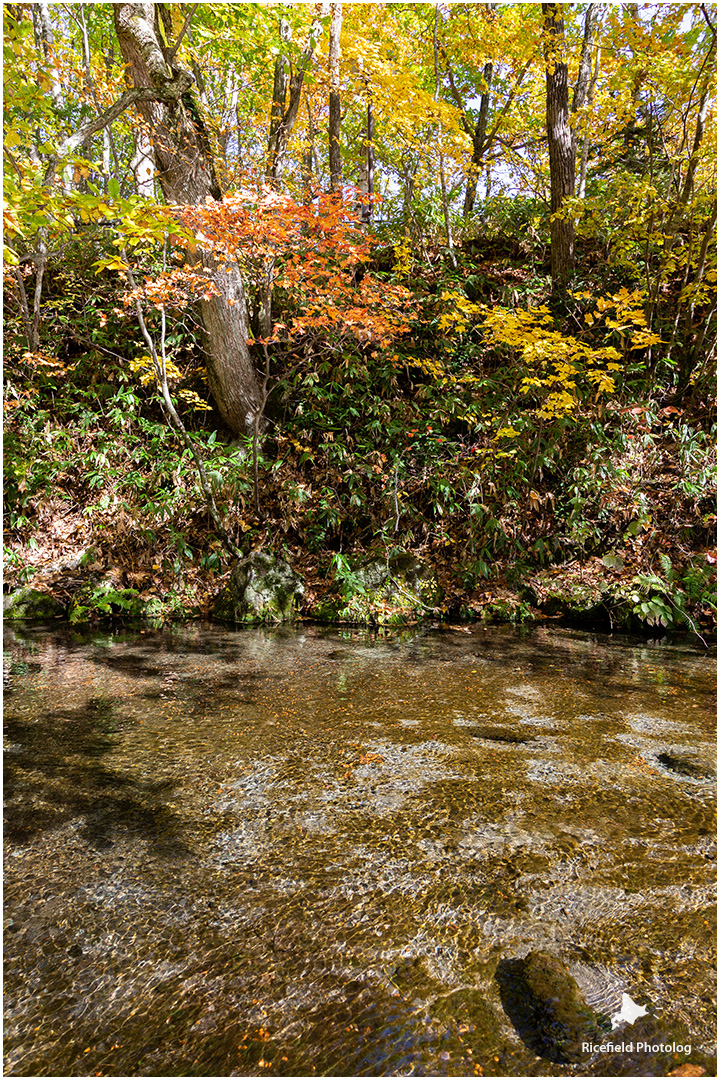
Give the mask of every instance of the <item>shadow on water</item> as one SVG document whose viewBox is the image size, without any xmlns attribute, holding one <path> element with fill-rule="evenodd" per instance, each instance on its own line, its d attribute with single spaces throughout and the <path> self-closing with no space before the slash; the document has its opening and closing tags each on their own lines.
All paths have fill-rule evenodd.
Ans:
<svg viewBox="0 0 720 1080">
<path fill-rule="evenodd" d="M 520 1037 L 531 1052 L 540 1057 L 545 1057 L 557 1063 L 564 1063 L 566 1058 L 546 1040 L 538 1024 L 527 988 L 524 982 L 524 963 L 523 959 L 502 959 L 497 966 L 496 979 L 504 1011 Z"/>
<path fill-rule="evenodd" d="M 153 854 L 175 857 L 190 852 L 182 837 L 182 820 L 167 808 L 165 801 L 175 784 L 169 781 L 139 783 L 103 763 L 113 748 L 113 735 L 118 729 L 113 700 L 100 696 L 90 698 L 84 707 L 57 709 L 45 713 L 30 722 L 11 714 L 5 718 L 5 733 L 14 751 L 5 755 L 4 788 L 7 805 L 5 819 L 5 838 L 12 843 L 28 843 L 66 822 L 82 819 L 80 835 L 97 850 L 104 850 L 113 846 L 118 835 L 134 834 L 147 841 Z"/>
</svg>

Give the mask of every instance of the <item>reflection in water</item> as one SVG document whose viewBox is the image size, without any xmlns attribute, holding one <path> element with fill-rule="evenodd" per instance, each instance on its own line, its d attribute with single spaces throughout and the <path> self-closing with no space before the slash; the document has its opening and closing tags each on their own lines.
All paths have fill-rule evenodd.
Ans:
<svg viewBox="0 0 720 1080">
<path fill-rule="evenodd" d="M 467 635 L 422 630 L 375 637 L 366 631 L 311 628 L 237 631 L 198 627 L 173 631 L 79 634 L 71 630 L 9 630 L 6 642 L 11 691 L 6 700 L 6 1070 L 10 1075 L 622 1075 L 599 1054 L 571 1066 L 537 1053 L 539 1044 L 503 1006 L 503 974 L 534 950 L 562 960 L 596 1013 L 617 1013 L 624 990 L 708 1051 L 713 1036 L 714 664 L 690 647 L 623 643 L 601 635 L 543 630 L 477 629 Z"/>
</svg>

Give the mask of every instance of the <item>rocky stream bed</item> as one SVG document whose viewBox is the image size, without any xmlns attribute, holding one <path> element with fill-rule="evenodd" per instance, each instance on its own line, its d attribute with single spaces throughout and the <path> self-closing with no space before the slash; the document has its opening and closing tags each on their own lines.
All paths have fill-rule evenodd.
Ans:
<svg viewBox="0 0 720 1080">
<path fill-rule="evenodd" d="M 157 630 L 96 630 L 16 624 L 6 629 L 5 864 L 6 1076 L 210 1076 L 641 1076 L 714 1074 L 715 672 L 713 657 L 693 645 L 542 628 L 338 629 L 310 625 L 238 630 L 203 625 Z"/>
</svg>

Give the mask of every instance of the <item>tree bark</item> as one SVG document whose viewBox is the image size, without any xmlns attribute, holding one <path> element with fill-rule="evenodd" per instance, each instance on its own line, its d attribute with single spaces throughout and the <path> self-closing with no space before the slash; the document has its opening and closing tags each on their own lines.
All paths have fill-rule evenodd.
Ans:
<svg viewBox="0 0 720 1080">
<path fill-rule="evenodd" d="M 287 155 L 287 147 L 297 118 L 305 75 L 321 32 L 321 25 L 316 19 L 312 25 L 296 71 L 292 71 L 292 67 L 287 51 L 291 38 L 291 28 L 284 18 L 280 25 L 280 36 L 286 51 L 280 53 L 275 64 L 273 95 L 268 143 L 268 162 L 266 172 L 266 181 L 274 186 L 278 186 Z"/>
<path fill-rule="evenodd" d="M 215 175 L 209 141 L 197 107 L 188 91 L 193 79 L 186 72 L 187 87 L 174 104 L 167 101 L 167 88 L 178 76 L 178 70 L 167 63 L 158 22 L 158 5 L 147 3 L 114 4 L 113 11 L 118 41 L 134 87 L 154 89 L 156 96 L 138 100 L 137 107 L 149 127 L 153 141 L 158 180 L 167 202 L 177 204 L 202 204 L 208 199 L 221 199 L 222 195 Z M 235 434 L 252 434 L 262 402 L 261 386 L 248 346 L 248 319 L 245 293 L 239 267 L 218 271 L 211 256 L 199 250 L 193 258 L 209 271 L 219 294 L 199 304 L 205 331 L 209 385 L 223 419 Z"/>
<path fill-rule="evenodd" d="M 342 183 L 340 144 L 341 109 L 340 86 L 340 38 L 342 22 L 342 2 L 331 3 L 331 20 L 329 50 L 330 89 L 329 98 L 329 148 L 330 192 L 339 192 Z"/>
<path fill-rule="evenodd" d="M 362 219 L 368 227 L 372 227 L 374 203 L 375 165 L 374 142 L 374 118 L 372 98 L 369 94 L 367 104 L 367 140 L 366 155 L 367 185 L 367 204 L 363 207 Z"/>
<path fill-rule="evenodd" d="M 443 152 L 439 150 L 439 165 L 441 185 L 441 194 L 447 247 L 453 269 L 457 269 L 457 260 L 455 254 L 452 235 Z M 435 68 L 435 89 L 434 100 L 437 104 L 439 99 L 440 79 L 438 44 L 439 0 L 436 0 L 433 39 L 434 64 Z M 438 144 L 440 142 L 441 128 L 440 122 L 438 118 L 437 131 Z"/>
<path fill-rule="evenodd" d="M 312 197 L 314 174 L 315 148 L 314 144 L 316 132 L 312 108 L 309 98 L 306 99 L 308 118 L 307 136 L 303 152 L 302 169 L 303 200 L 306 205 L 310 203 Z"/>
<path fill-rule="evenodd" d="M 147 198 L 154 198 L 154 178 L 156 172 L 152 142 L 142 127 L 137 132 L 135 138 L 135 151 L 130 163 L 135 179 L 137 193 L 141 196 Z"/>
<path fill-rule="evenodd" d="M 49 6 L 46 2 L 41 1 L 33 5 L 33 14 L 37 16 L 37 31 L 48 67 L 51 87 L 50 92 L 54 107 L 59 110 L 62 105 L 62 97 L 59 74 L 53 55 L 54 38 L 50 19 Z"/>
<path fill-rule="evenodd" d="M 600 21 L 600 4 L 590 4 L 585 14 L 584 34 L 578 76 L 574 92 L 572 109 L 574 114 L 585 105 L 592 103 L 595 84 L 597 80 L 599 64 L 599 46 L 595 40 Z M 586 134 L 582 140 L 581 161 L 577 194 L 582 200 L 585 196 L 585 191 L 589 150 L 589 138 Z M 577 133 L 573 130 L 573 137 L 577 147 Z M 593 50 L 595 54 L 595 61 L 593 66 Z"/>
<path fill-rule="evenodd" d="M 477 123 L 472 131 L 473 145 L 473 153 L 467 181 L 463 210 L 463 216 L 466 220 L 473 211 L 478 181 L 486 151 L 486 145 L 487 123 L 490 99 L 490 91 L 493 72 L 493 62 L 487 62 L 483 70 L 483 81 L 484 85 Z"/>
<path fill-rule="evenodd" d="M 563 298 L 574 269 L 574 223 L 571 218 L 559 216 L 567 200 L 573 198 L 575 182 L 575 148 L 569 121 L 568 67 L 562 58 L 564 39 L 564 26 L 558 3 L 543 3 L 544 25 L 544 48 L 546 67 L 546 121 L 550 167 L 551 201 L 551 265 L 553 298 Z"/>
</svg>

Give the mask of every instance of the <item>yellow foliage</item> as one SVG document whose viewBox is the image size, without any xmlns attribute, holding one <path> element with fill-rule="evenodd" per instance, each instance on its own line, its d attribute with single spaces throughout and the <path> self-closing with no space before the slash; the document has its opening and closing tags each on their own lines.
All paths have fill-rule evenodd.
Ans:
<svg viewBox="0 0 720 1080">
<path fill-rule="evenodd" d="M 543 419 L 552 419 L 570 415 L 577 407 L 578 389 L 584 383 L 598 394 L 615 392 L 614 372 L 621 370 L 621 354 L 612 346 L 594 347 L 583 341 L 551 329 L 552 317 L 546 305 L 530 310 L 508 310 L 497 308 L 485 316 L 484 327 L 492 342 L 511 348 L 522 360 L 524 371 L 519 387 L 523 394 L 533 394 L 538 398 L 537 415 Z M 596 326 L 608 311 L 621 312 L 624 320 L 620 325 L 632 327 L 634 334 L 650 335 L 644 327 L 644 316 L 636 306 L 637 296 L 621 290 L 623 294 L 610 298 L 598 298 L 595 312 L 585 323 Z M 502 428 L 497 437 L 505 433 Z"/>
<path fill-rule="evenodd" d="M 188 404 L 194 411 L 211 411 L 212 407 L 195 392 L 189 389 L 182 389 L 178 391 L 178 396 Z"/>
<path fill-rule="evenodd" d="M 130 370 L 134 373 L 140 373 L 140 381 L 142 385 L 148 385 L 156 380 L 155 369 L 151 355 L 146 354 L 129 362 Z M 166 372 L 168 380 L 172 380 L 181 378 L 181 372 L 171 360 L 166 361 Z"/>
<path fill-rule="evenodd" d="M 412 246 L 410 237 L 406 236 L 401 239 L 394 247 L 394 252 L 396 261 L 394 271 L 398 278 L 407 278 L 411 272 L 412 264 Z"/>
<path fill-rule="evenodd" d="M 472 302 L 462 293 L 456 290 L 446 290 L 441 295 L 440 300 L 448 306 L 439 319 L 439 330 L 448 336 L 455 335 L 459 336 L 465 333 L 473 318 L 482 314 L 482 307 Z"/>
<path fill-rule="evenodd" d="M 412 361 L 412 366 L 417 367 L 426 374 L 437 380 L 443 381 L 446 374 L 446 370 L 441 360 L 436 357 L 413 357 Z"/>
</svg>

